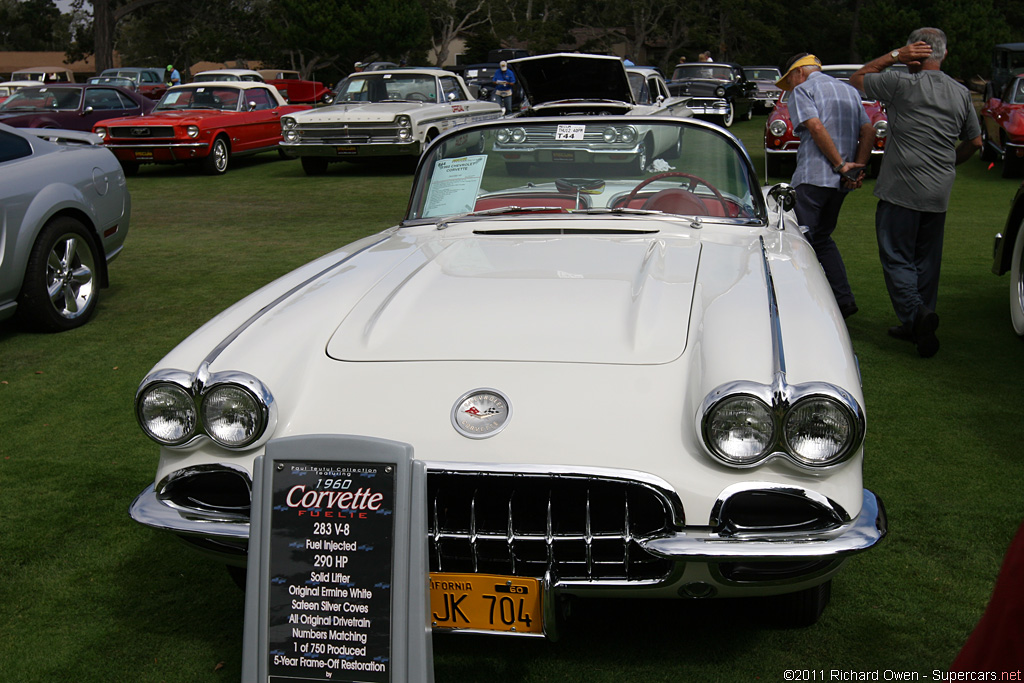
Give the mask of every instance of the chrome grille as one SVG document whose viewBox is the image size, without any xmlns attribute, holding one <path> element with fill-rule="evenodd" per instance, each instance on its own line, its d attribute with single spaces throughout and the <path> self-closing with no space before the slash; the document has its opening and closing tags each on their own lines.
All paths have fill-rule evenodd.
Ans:
<svg viewBox="0 0 1024 683">
<path fill-rule="evenodd" d="M 399 127 L 392 122 L 382 123 L 352 123 L 346 124 L 330 122 L 332 123 L 302 123 L 296 127 L 300 134 L 302 142 L 332 144 L 363 144 L 382 141 L 397 141 Z"/>
<path fill-rule="evenodd" d="M 430 541 L 430 570 L 436 572 L 482 573 L 542 577 L 549 568 L 560 582 L 654 582 L 664 579 L 674 567 L 671 561 L 648 554 L 637 541 L 672 529 L 671 504 L 656 490 L 637 482 L 576 475 L 443 472 L 431 471 L 428 477 L 428 521 Z"/>
<path fill-rule="evenodd" d="M 112 137 L 125 138 L 174 138 L 174 128 L 171 126 L 120 126 L 110 128 L 110 133 Z"/>
</svg>

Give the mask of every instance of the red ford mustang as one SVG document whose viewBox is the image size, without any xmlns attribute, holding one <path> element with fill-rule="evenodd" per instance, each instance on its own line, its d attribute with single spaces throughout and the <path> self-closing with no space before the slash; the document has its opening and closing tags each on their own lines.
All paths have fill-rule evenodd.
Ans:
<svg viewBox="0 0 1024 683">
<path fill-rule="evenodd" d="M 231 157 L 276 150 L 281 138 L 280 119 L 282 115 L 310 108 L 310 105 L 289 105 L 273 86 L 262 83 L 236 82 L 204 82 L 172 87 L 166 92 L 150 115 L 107 120 L 92 129 L 117 156 L 127 174 L 134 174 L 142 163 L 197 162 L 207 174 L 224 174 L 227 170 Z"/>
</svg>

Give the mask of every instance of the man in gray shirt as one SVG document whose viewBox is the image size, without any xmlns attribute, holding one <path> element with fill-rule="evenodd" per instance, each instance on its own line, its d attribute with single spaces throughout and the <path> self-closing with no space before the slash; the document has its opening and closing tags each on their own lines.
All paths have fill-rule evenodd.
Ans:
<svg viewBox="0 0 1024 683">
<path fill-rule="evenodd" d="M 937 28 L 920 28 L 911 33 L 906 45 L 870 62 L 851 76 L 850 84 L 886 105 L 890 130 L 874 194 L 880 199 L 876 211 L 876 233 L 886 286 L 900 325 L 888 328 L 890 336 L 914 342 L 921 357 L 932 357 L 939 349 L 936 308 L 945 216 L 955 173 L 954 166 L 968 160 L 981 146 L 981 132 L 969 91 L 939 69 L 947 54 L 945 34 Z M 882 71 L 898 62 L 908 65 L 908 72 Z"/>
</svg>

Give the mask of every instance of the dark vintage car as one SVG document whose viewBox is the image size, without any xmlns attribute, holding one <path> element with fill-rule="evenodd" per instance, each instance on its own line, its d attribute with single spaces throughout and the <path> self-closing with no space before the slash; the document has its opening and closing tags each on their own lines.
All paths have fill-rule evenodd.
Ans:
<svg viewBox="0 0 1024 683">
<path fill-rule="evenodd" d="M 1018 189 L 1014 198 L 1002 232 L 996 234 L 994 246 L 992 272 L 997 275 L 1002 275 L 1010 271 L 1009 294 L 1010 320 L 1016 333 L 1024 339 L 1024 183 Z"/>
<path fill-rule="evenodd" d="M 471 91 L 475 89 L 477 98 L 481 100 L 501 103 L 501 99 L 496 93 L 497 89 L 494 79 L 494 73 L 500 70 L 500 63 L 484 63 L 468 65 L 458 70 Z M 521 111 L 525 98 L 521 83 L 517 82 L 512 85 L 512 112 Z"/>
<path fill-rule="evenodd" d="M 129 175 L 136 173 L 141 163 L 196 162 L 206 174 L 225 174 L 231 157 L 276 150 L 281 138 L 281 119 L 283 115 L 309 109 L 309 105 L 289 105 L 274 87 L 263 83 L 215 81 L 176 86 L 169 89 L 150 115 L 143 117 L 128 117 L 106 121 L 94 128 L 94 132 L 102 137 L 106 146 L 113 151 Z"/>
<path fill-rule="evenodd" d="M 993 89 L 998 92 L 1002 90 L 1009 81 L 1024 70 L 1024 42 L 998 44 L 994 46 L 991 63 L 992 85 Z"/>
<path fill-rule="evenodd" d="M 131 79 L 135 84 L 136 89 L 143 95 L 153 100 L 159 100 L 168 87 L 164 79 L 166 74 L 165 70 L 153 67 L 119 67 L 104 70 L 98 75 L 104 77 L 117 77 Z"/>
<path fill-rule="evenodd" d="M 14 127 L 43 128 L 89 131 L 98 123 L 107 119 L 128 116 L 141 116 L 151 111 L 155 103 L 132 90 L 107 84 L 85 84 L 63 83 L 23 88 L 0 104 L 0 122 Z"/>
<path fill-rule="evenodd" d="M 1017 177 L 1024 171 L 1024 72 L 1008 80 L 1001 90 L 996 91 L 990 85 L 987 89 L 986 98 L 980 111 L 980 116 L 983 144 L 981 155 L 983 162 L 988 163 L 994 162 L 1002 158 L 1002 177 Z"/>
<path fill-rule="evenodd" d="M 731 63 L 703 62 L 677 65 L 668 84 L 671 95 L 690 98 L 687 105 L 696 117 L 710 120 L 730 128 L 737 116 L 749 120 L 752 116 L 758 86 L 747 79 L 741 66 Z"/>
<path fill-rule="evenodd" d="M 781 78 L 781 71 L 776 66 L 744 66 L 743 70 L 746 77 L 758 87 L 754 95 L 755 107 L 766 112 L 771 110 L 780 96 L 782 91 L 775 83 Z"/>
<path fill-rule="evenodd" d="M 789 92 L 784 92 L 769 116 L 764 130 L 764 142 L 767 177 L 782 177 L 785 173 L 787 164 L 795 163 L 797 150 L 800 144 L 800 138 L 794 131 L 794 126 L 789 115 Z M 888 131 L 887 115 L 880 101 L 862 98 L 862 103 L 875 131 L 875 138 L 871 154 L 871 163 L 868 170 L 871 175 L 877 175 L 884 149 Z M 822 71 L 843 81 L 859 67 L 852 65 L 822 66 Z"/>
</svg>

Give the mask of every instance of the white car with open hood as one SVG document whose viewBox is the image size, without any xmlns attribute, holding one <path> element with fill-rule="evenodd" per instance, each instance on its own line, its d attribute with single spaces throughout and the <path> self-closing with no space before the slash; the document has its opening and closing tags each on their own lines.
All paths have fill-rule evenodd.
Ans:
<svg viewBox="0 0 1024 683">
<path fill-rule="evenodd" d="M 531 601 L 519 605 L 511 622 L 482 607 L 469 622 L 455 621 L 444 595 L 432 588 L 434 627 L 556 637 L 566 602 L 588 597 L 718 598 L 769 595 L 792 623 L 813 623 L 829 601 L 831 580 L 846 559 L 877 544 L 887 534 L 884 507 L 862 481 L 866 418 L 859 369 L 844 322 L 814 253 L 785 204 L 792 199 L 786 186 L 763 190 L 742 143 L 718 126 L 692 119 L 604 115 L 515 119 L 526 135 L 565 124 L 581 131 L 564 142 L 579 151 L 610 127 L 638 126 L 684 142 L 677 157 L 657 170 L 581 161 L 531 167 L 530 177 L 509 177 L 499 145 L 511 120 L 470 125 L 435 139 L 420 160 L 406 217 L 400 224 L 325 255 L 244 298 L 195 332 L 158 363 L 137 389 L 136 414 L 143 429 L 160 447 L 155 480 L 130 506 L 133 519 L 177 536 L 231 566 L 246 563 L 253 459 L 278 440 L 300 436 L 406 443 L 426 468 L 431 585 L 464 590 L 464 607 L 484 598 L 475 579 L 527 582 Z M 479 141 L 473 154 L 463 152 L 466 134 Z"/>
<path fill-rule="evenodd" d="M 377 157 L 418 157 L 427 143 L 440 134 L 460 125 L 499 118 L 502 114 L 500 105 L 475 99 L 460 76 L 450 72 L 436 69 L 401 69 L 397 70 L 354 73 L 342 81 L 335 90 L 332 105 L 281 117 L 283 138 L 280 147 L 287 155 L 300 157 L 305 173 L 312 175 L 324 173 L 330 161 L 349 161 Z"/>
<path fill-rule="evenodd" d="M 501 152 L 509 174 L 526 175 L 529 166 L 581 162 L 608 163 L 628 163 L 640 171 L 657 159 L 672 160 L 680 154 L 683 143 L 680 131 L 669 127 L 651 127 L 636 121 L 623 125 L 594 129 L 588 139 L 577 139 L 581 129 L 567 122 L 545 127 L 531 127 L 529 136 L 517 122 L 519 118 L 542 116 L 592 115 L 661 116 L 688 117 L 692 115 L 685 98 L 672 97 L 663 78 L 655 69 L 647 67 L 626 68 L 619 58 L 599 55 L 559 53 L 518 59 L 511 61 L 531 105 L 511 120 L 505 135 L 499 136 L 494 150 Z"/>
</svg>

